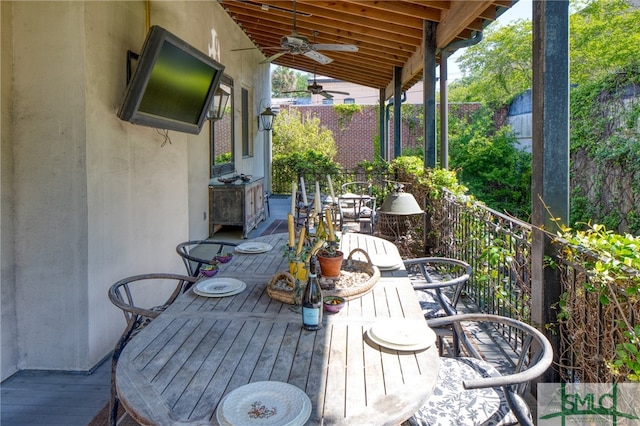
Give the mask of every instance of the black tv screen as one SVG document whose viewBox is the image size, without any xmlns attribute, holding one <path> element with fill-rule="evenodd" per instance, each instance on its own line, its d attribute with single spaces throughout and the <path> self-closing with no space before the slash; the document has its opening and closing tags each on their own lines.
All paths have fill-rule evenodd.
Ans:
<svg viewBox="0 0 640 426">
<path fill-rule="evenodd" d="M 199 135 L 225 67 L 160 26 L 152 26 L 147 36 L 138 60 L 136 69 L 128 85 L 126 93 L 118 115 L 121 119 L 135 124 Z"/>
</svg>

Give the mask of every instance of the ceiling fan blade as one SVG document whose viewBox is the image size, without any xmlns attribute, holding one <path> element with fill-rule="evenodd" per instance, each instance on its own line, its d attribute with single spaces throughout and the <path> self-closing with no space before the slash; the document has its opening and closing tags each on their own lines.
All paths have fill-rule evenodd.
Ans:
<svg viewBox="0 0 640 426">
<path fill-rule="evenodd" d="M 276 59 L 285 54 L 289 52 L 286 51 L 282 51 L 284 52 L 280 52 L 273 55 L 260 62 L 260 64 L 269 63 Z"/>
<path fill-rule="evenodd" d="M 331 94 L 326 91 L 322 91 L 318 93 L 320 95 L 327 99 L 331 99 L 334 97 Z"/>
<path fill-rule="evenodd" d="M 319 63 L 325 65 L 330 63 L 334 60 L 314 50 L 310 50 L 310 51 L 303 53 L 303 55 L 309 58 L 314 60 Z"/>
<path fill-rule="evenodd" d="M 350 93 L 341 91 L 326 90 L 323 92 L 334 94 L 338 94 L 348 96 L 350 95 Z"/>
<path fill-rule="evenodd" d="M 294 91 L 283 91 L 280 93 L 284 94 L 301 93 L 308 93 L 308 91 L 306 90 L 298 90 Z"/>
<path fill-rule="evenodd" d="M 339 51 L 352 52 L 356 52 L 360 49 L 355 45 L 343 44 L 312 44 L 310 47 L 315 50 Z"/>
</svg>

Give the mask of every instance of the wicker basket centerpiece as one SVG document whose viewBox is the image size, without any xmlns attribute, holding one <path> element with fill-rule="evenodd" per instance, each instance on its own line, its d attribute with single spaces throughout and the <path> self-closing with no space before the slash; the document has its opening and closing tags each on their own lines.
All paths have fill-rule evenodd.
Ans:
<svg viewBox="0 0 640 426">
<path fill-rule="evenodd" d="M 267 286 L 267 294 L 273 299 L 288 304 L 294 304 L 294 297 L 296 284 L 296 280 L 291 273 L 284 271 L 280 271 L 272 277 Z"/>
<path fill-rule="evenodd" d="M 320 277 L 319 280 L 325 296 L 340 296 L 348 300 L 354 299 L 363 295 L 370 291 L 378 281 L 380 277 L 380 272 L 378 268 L 371 263 L 371 260 L 367 252 L 359 248 L 353 250 L 343 262 L 339 277 L 333 278 Z M 267 292 L 272 299 L 285 303 L 294 304 L 295 285 L 296 281 L 290 273 L 282 271 L 272 277 L 267 287 Z M 355 253 L 362 253 L 366 259 L 365 261 L 354 259 Z M 303 287 L 307 283 L 302 283 L 299 287 Z"/>
</svg>

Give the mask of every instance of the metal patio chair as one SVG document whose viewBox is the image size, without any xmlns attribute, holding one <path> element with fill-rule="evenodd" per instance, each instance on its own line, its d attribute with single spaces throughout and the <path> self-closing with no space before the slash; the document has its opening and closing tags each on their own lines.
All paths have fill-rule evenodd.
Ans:
<svg viewBox="0 0 640 426">
<path fill-rule="evenodd" d="M 193 277 L 199 276 L 202 265 L 217 265 L 216 256 L 226 253 L 230 253 L 237 244 L 231 242 L 211 240 L 194 240 L 181 243 L 175 249 L 182 259 L 188 274 Z"/>
<path fill-rule="evenodd" d="M 464 332 L 460 335 L 467 357 L 441 357 L 437 384 L 433 393 L 416 414 L 402 424 L 405 426 L 448 425 L 534 425 L 533 420 L 528 406 L 523 397 L 530 381 L 542 375 L 552 363 L 553 350 L 548 340 L 540 331 L 521 321 L 497 315 L 483 314 L 461 314 L 428 320 L 429 327 L 436 328 L 451 326 L 460 326 Z M 468 335 L 473 333 L 476 340 L 482 330 L 489 330 L 486 334 L 499 334 L 499 330 L 510 337 L 509 341 L 518 357 L 517 362 L 513 363 L 506 359 L 485 361 Z M 504 366 L 507 362 L 512 368 L 508 372 Z M 488 344 L 498 345 L 492 341 Z M 486 328 L 482 329 L 484 323 Z"/>
<path fill-rule="evenodd" d="M 340 221 L 340 229 L 345 231 L 349 224 L 354 223 L 358 226 L 360 232 L 364 228 L 367 233 L 373 234 L 376 216 L 376 199 L 373 195 L 373 188 L 371 182 L 348 182 L 342 185 L 342 193 L 338 198 L 338 205 Z"/>
<path fill-rule="evenodd" d="M 127 324 L 125 329 L 114 348 L 111 359 L 111 393 L 109 419 L 110 425 L 115 426 L 117 422 L 117 415 L 119 400 L 115 384 L 115 373 L 120 355 L 128 342 L 144 327 L 148 324 L 170 305 L 174 302 L 177 297 L 197 281 L 197 278 L 167 273 L 151 273 L 153 274 L 138 275 L 125 278 L 113 284 L 110 288 L 108 294 L 110 301 L 123 312 Z M 174 282 L 174 286 L 168 298 L 159 305 L 151 307 L 142 307 L 135 304 L 135 298 L 143 293 L 156 294 L 158 285 L 164 282 Z"/>
<path fill-rule="evenodd" d="M 441 257 L 421 257 L 423 258 L 408 259 L 404 260 L 404 264 L 426 319 L 431 319 L 439 317 L 457 314 L 456 306 L 466 284 L 472 275 L 472 267 L 468 263 L 456 259 Z M 450 290 L 450 296 L 446 295 L 442 290 Z"/>
</svg>

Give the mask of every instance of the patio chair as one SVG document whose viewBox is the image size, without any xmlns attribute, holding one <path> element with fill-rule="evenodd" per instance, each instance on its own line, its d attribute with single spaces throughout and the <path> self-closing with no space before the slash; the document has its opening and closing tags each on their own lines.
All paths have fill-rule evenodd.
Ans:
<svg viewBox="0 0 640 426">
<path fill-rule="evenodd" d="M 371 182 L 349 182 L 342 185 L 342 193 L 338 198 L 338 205 L 340 221 L 340 229 L 345 231 L 349 223 L 356 223 L 360 232 L 363 226 L 368 233 L 373 234 L 376 215 L 376 199 L 373 195 Z"/>
<path fill-rule="evenodd" d="M 462 314 L 438 318 L 428 321 L 429 327 L 461 326 L 465 332 L 460 338 L 469 357 L 441 358 L 437 383 L 432 395 L 418 411 L 402 425 L 408 426 L 441 425 L 534 425 L 531 414 L 523 397 L 530 381 L 542 375 L 552 363 L 553 351 L 548 339 L 535 328 L 518 320 L 496 315 L 484 314 Z M 514 350 L 518 357 L 515 363 L 507 359 L 485 361 L 469 339 L 466 333 L 482 334 L 477 330 L 487 330 L 491 334 L 497 334 L 501 326 L 511 338 L 510 345 L 518 345 Z M 504 366 L 506 360 L 512 366 L 510 371 L 506 371 Z M 489 342 L 493 347 L 498 343 Z M 475 328 L 471 328 L 471 321 Z"/>
<path fill-rule="evenodd" d="M 216 256 L 225 253 L 230 253 L 237 244 L 230 242 L 211 240 L 193 240 L 181 243 L 176 247 L 176 251 L 181 257 L 186 268 L 188 274 L 193 277 L 199 276 L 202 265 L 217 265 Z"/>
<path fill-rule="evenodd" d="M 125 278 L 113 284 L 110 288 L 108 294 L 110 301 L 123 312 L 127 325 L 124 331 L 114 347 L 111 359 L 111 393 L 109 419 L 110 425 L 115 426 L 117 421 L 117 414 L 119 402 L 115 384 L 115 374 L 119 357 L 126 345 L 137 333 L 148 324 L 170 305 L 179 295 L 196 282 L 197 278 L 174 274 L 162 273 L 154 273 L 152 274 L 138 275 Z M 159 305 L 149 308 L 137 306 L 134 300 L 134 295 L 139 295 L 143 292 L 147 294 L 157 294 L 157 285 L 165 282 L 175 282 L 175 287 L 167 299 Z"/>
<path fill-rule="evenodd" d="M 464 287 L 472 275 L 472 268 L 468 263 L 456 259 L 440 257 L 425 257 L 421 258 L 409 259 L 404 260 L 404 264 L 426 319 L 430 319 L 457 314 L 456 307 Z M 451 290 L 450 297 L 443 293 L 443 289 Z"/>
</svg>

